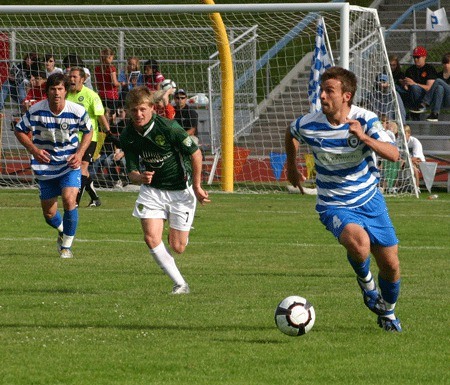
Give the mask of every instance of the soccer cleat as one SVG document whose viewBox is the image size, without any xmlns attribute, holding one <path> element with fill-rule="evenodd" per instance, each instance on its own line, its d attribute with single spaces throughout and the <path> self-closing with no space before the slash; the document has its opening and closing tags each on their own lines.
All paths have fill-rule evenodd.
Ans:
<svg viewBox="0 0 450 385">
<path fill-rule="evenodd" d="M 402 332 L 402 329 L 400 321 L 398 318 L 392 319 L 379 315 L 378 318 L 377 322 L 380 328 L 384 329 L 385 331 L 392 332 Z"/>
<path fill-rule="evenodd" d="M 438 113 L 436 113 L 432 112 L 426 119 L 426 120 L 431 122 L 435 122 L 439 121 L 439 118 Z"/>
<path fill-rule="evenodd" d="M 73 258 L 73 254 L 71 250 L 67 248 L 63 248 L 61 249 L 60 250 L 60 257 L 64 259 L 68 259 Z"/>
<path fill-rule="evenodd" d="M 189 294 L 190 292 L 189 285 L 186 283 L 179 285 L 174 285 L 172 290 L 172 294 L 177 294 L 175 295 L 182 294 Z"/>
<path fill-rule="evenodd" d="M 57 242 L 57 248 L 58 252 L 60 252 L 62 247 L 63 239 L 63 233 L 59 233 L 58 235 Z"/>
<path fill-rule="evenodd" d="M 97 207 L 101 206 L 101 203 L 100 199 L 95 199 L 97 200 L 91 200 L 88 206 L 89 207 Z"/>
<path fill-rule="evenodd" d="M 384 301 L 381 296 L 376 287 L 374 290 L 367 290 L 364 286 L 360 278 L 357 276 L 357 281 L 361 289 L 363 295 L 363 299 L 366 306 L 373 312 L 378 315 L 382 315 L 386 312 Z"/>
</svg>

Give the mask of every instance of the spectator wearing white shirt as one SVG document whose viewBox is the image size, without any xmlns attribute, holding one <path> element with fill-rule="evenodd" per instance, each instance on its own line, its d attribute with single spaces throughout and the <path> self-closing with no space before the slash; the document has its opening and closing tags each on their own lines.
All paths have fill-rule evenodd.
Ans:
<svg viewBox="0 0 450 385">
<path fill-rule="evenodd" d="M 404 128 L 405 133 L 405 137 L 407 142 L 409 153 L 414 169 L 415 177 L 417 186 L 419 186 L 419 163 L 426 161 L 423 151 L 423 147 L 420 141 L 415 137 L 411 135 L 411 129 L 409 125 L 405 125 Z"/>
<path fill-rule="evenodd" d="M 53 55 L 54 54 L 45 54 L 44 58 L 45 60 L 46 78 L 55 73 L 63 73 L 63 72 L 62 68 L 56 67 L 56 63 L 55 58 Z"/>
</svg>

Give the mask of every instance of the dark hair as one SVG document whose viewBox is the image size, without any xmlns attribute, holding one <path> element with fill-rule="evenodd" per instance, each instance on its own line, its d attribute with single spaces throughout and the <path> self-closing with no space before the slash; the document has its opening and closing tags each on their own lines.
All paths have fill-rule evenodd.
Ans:
<svg viewBox="0 0 450 385">
<path fill-rule="evenodd" d="M 70 68 L 70 72 L 74 71 L 78 71 L 81 78 L 86 78 L 86 73 L 83 67 L 77 66 L 73 66 Z"/>
<path fill-rule="evenodd" d="M 442 58 L 442 64 L 448 64 L 450 61 L 450 53 L 446 53 Z"/>
<path fill-rule="evenodd" d="M 29 52 L 31 53 L 28 53 L 23 57 L 23 61 L 22 62 L 25 68 L 26 64 L 26 60 L 29 59 L 34 63 L 39 63 L 39 58 L 37 54 L 38 53 L 33 52 Z"/>
<path fill-rule="evenodd" d="M 321 82 L 324 82 L 330 79 L 335 79 L 341 82 L 343 92 L 351 92 L 351 97 L 348 104 L 351 104 L 356 93 L 357 87 L 357 80 L 356 75 L 352 72 L 348 70 L 341 67 L 335 67 L 330 67 L 323 73 L 321 78 Z"/>
<path fill-rule="evenodd" d="M 62 61 L 64 67 L 67 68 L 74 66 L 85 67 L 85 66 L 81 58 L 80 58 L 75 54 L 70 54 L 65 57 L 64 56 L 63 63 Z"/>
<path fill-rule="evenodd" d="M 45 54 L 44 57 L 45 62 L 48 62 L 52 57 L 54 60 L 54 55 L 52 54 Z"/>
<path fill-rule="evenodd" d="M 157 61 L 153 59 L 148 59 L 144 64 L 144 68 L 147 67 L 151 67 L 154 72 L 158 72 L 159 70 L 158 66 L 158 62 Z"/>
<path fill-rule="evenodd" d="M 31 76 L 36 77 L 46 78 L 46 72 L 35 63 L 33 63 L 30 68 L 30 72 Z"/>
<path fill-rule="evenodd" d="M 70 81 L 67 76 L 61 73 L 55 73 L 51 75 L 50 75 L 47 80 L 45 90 L 48 95 L 50 87 L 55 86 L 62 84 L 63 84 L 66 91 L 69 89 L 70 85 Z"/>
</svg>

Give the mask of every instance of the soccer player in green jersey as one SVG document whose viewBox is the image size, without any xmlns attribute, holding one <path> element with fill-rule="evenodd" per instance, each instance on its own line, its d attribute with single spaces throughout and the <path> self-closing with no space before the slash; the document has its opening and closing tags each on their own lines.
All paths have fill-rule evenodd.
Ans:
<svg viewBox="0 0 450 385">
<path fill-rule="evenodd" d="M 109 124 L 105 116 L 105 110 L 99 95 L 94 91 L 84 85 L 86 78 L 86 73 L 82 67 L 71 67 L 69 73 L 70 87 L 67 96 L 67 100 L 74 102 L 83 106 L 88 113 L 92 123 L 92 128 L 93 134 L 91 142 L 83 157 L 81 167 L 82 177 L 81 186 L 77 198 L 77 205 L 79 205 L 85 189 L 87 191 L 91 199 L 88 207 L 95 207 L 100 206 L 101 202 L 98 196 L 88 170 L 89 164 L 92 163 L 97 144 L 99 137 L 99 122 L 107 134 L 110 130 Z"/>
<path fill-rule="evenodd" d="M 168 220 L 170 227 L 168 241 L 171 248 L 175 253 L 181 254 L 187 245 L 189 233 L 194 217 L 197 200 L 202 204 L 210 202 L 207 191 L 201 187 L 202 153 L 183 128 L 176 121 L 163 118 L 155 113 L 152 93 L 147 87 L 142 86 L 131 89 L 126 98 L 126 108 L 130 120 L 119 138 L 125 155 L 128 176 L 131 182 L 141 186 L 132 216 L 140 218 L 145 241 L 154 259 L 161 268 L 172 280 L 174 284 L 172 294 L 187 294 L 191 290 L 177 267 L 174 259 L 162 240 L 164 225 L 164 221 Z"/>
</svg>

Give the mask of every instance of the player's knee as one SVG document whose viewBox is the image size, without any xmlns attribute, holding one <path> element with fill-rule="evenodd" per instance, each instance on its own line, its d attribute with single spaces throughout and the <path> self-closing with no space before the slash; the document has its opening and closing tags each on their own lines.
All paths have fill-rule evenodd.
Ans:
<svg viewBox="0 0 450 385">
<path fill-rule="evenodd" d="M 182 254 L 185 250 L 186 249 L 186 245 L 179 241 L 170 241 L 170 246 L 173 251 L 178 254 Z"/>
</svg>

